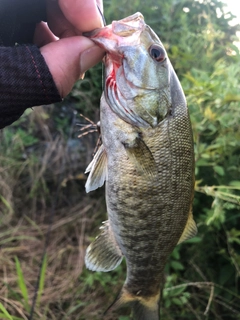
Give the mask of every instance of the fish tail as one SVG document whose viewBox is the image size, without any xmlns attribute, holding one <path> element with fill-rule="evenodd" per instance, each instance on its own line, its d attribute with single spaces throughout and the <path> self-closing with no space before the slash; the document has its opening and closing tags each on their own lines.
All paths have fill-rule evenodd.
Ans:
<svg viewBox="0 0 240 320">
<path fill-rule="evenodd" d="M 155 304 L 154 305 L 150 304 L 147 304 L 142 301 L 135 301 L 132 306 L 133 315 L 133 319 L 136 320 L 160 320 L 160 313 L 159 306 L 159 302 L 155 302 Z"/>
<path fill-rule="evenodd" d="M 160 292 L 156 295 L 149 297 L 144 297 L 139 295 L 135 295 L 129 292 L 125 286 L 124 286 L 121 291 L 117 298 L 106 311 L 105 314 L 109 311 L 111 311 L 115 309 L 117 309 L 126 304 L 130 305 L 132 309 L 133 320 L 160 320 Z"/>
</svg>

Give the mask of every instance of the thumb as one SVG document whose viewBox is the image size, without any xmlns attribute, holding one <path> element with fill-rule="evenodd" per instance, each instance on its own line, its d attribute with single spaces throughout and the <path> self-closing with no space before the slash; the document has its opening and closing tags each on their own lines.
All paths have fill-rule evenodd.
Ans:
<svg viewBox="0 0 240 320">
<path fill-rule="evenodd" d="M 71 90 L 74 84 L 88 69 L 92 67 L 99 62 L 100 62 L 104 55 L 104 51 L 96 45 L 89 39 L 80 35 L 75 37 L 63 38 L 63 39 L 50 43 L 40 48 L 41 53 L 45 60 L 52 75 L 58 90 L 61 97 L 65 97 Z"/>
</svg>

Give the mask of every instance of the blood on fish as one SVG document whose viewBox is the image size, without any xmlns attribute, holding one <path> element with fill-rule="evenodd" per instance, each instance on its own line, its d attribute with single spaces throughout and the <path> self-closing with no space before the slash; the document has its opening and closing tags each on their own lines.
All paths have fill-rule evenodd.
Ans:
<svg viewBox="0 0 240 320">
<path fill-rule="evenodd" d="M 115 99 L 119 102 L 120 102 L 118 95 L 116 79 L 116 74 L 115 69 L 114 67 L 110 75 L 107 77 L 106 82 L 106 86 L 108 87 L 112 87 L 114 91 L 115 95 Z M 125 112 L 129 114 L 129 111 L 123 106 L 122 106 Z"/>
<path fill-rule="evenodd" d="M 111 38 L 112 36 L 112 30 L 108 28 L 106 28 L 99 31 L 99 29 L 94 36 L 94 34 L 92 35 L 92 39 L 101 37 L 106 38 Z"/>
</svg>

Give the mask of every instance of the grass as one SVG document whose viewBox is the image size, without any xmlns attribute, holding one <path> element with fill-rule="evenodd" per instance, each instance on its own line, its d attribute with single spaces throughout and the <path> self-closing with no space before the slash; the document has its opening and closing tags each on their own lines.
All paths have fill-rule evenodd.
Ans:
<svg viewBox="0 0 240 320">
<path fill-rule="evenodd" d="M 92 214 L 96 208 L 101 209 L 103 207 L 101 199 L 85 199 L 71 208 L 66 208 L 69 216 L 65 216 L 63 210 L 56 210 L 50 237 L 50 241 L 44 261 L 40 279 L 40 287 L 37 300 L 35 319 L 44 319 L 47 314 L 47 319 L 61 319 L 71 314 L 75 319 L 76 313 L 81 308 L 83 313 L 87 303 L 91 296 L 94 296 L 97 292 L 85 292 L 85 286 L 86 278 L 82 283 L 81 275 L 84 268 L 84 255 L 86 247 L 89 241 L 89 237 L 86 231 L 93 222 L 97 215 Z M 47 221 L 37 225 L 24 215 L 15 225 L 10 220 L 9 231 L 2 235 L 2 245 L 0 261 L 0 300 L 11 315 L 20 316 L 24 319 L 28 316 L 35 289 L 35 285 L 38 277 L 39 267 L 44 247 L 44 240 L 48 231 L 47 217 L 39 217 L 40 220 Z M 44 214 L 49 215 L 48 211 Z"/>
<path fill-rule="evenodd" d="M 60 319 L 74 317 L 85 309 L 89 298 L 97 293 L 90 291 L 89 296 L 85 291 L 85 284 L 81 282 L 80 277 L 84 268 L 84 255 L 86 247 L 90 240 L 88 235 L 93 226 L 93 221 L 99 219 L 98 215 L 102 215 L 105 209 L 101 191 L 95 198 L 83 194 L 85 181 L 84 170 L 87 166 L 88 156 L 94 147 L 87 136 L 76 144 L 74 134 L 66 138 L 62 132 L 51 132 L 51 123 L 46 112 L 39 107 L 35 112 L 28 115 L 10 128 L 6 129 L 2 132 L 2 138 L 0 164 L 0 208 L 1 212 L 0 239 L 1 252 L 0 259 L 0 319 L 27 319 L 33 298 L 42 255 L 44 251 L 45 241 L 49 229 L 50 217 L 54 206 L 54 215 L 52 223 L 49 242 L 40 277 L 40 286 L 37 298 L 34 319 Z M 26 142 L 23 133 L 24 131 L 30 133 Z M 70 148 L 75 148 L 73 153 L 69 152 Z M 14 140 L 14 144 L 10 143 Z"/>
</svg>

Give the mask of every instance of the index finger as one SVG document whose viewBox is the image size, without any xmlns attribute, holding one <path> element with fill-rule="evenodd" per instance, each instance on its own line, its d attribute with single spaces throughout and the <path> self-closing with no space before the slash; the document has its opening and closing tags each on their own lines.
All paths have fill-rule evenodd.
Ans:
<svg viewBox="0 0 240 320">
<path fill-rule="evenodd" d="M 59 0 L 59 5 L 63 13 L 67 19 L 75 28 L 81 32 L 91 31 L 92 30 L 103 26 L 102 18 L 99 12 L 98 7 L 102 11 L 103 6 L 102 5 L 102 0 L 67 0 L 69 1 L 63 0 Z"/>
</svg>

